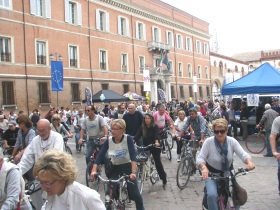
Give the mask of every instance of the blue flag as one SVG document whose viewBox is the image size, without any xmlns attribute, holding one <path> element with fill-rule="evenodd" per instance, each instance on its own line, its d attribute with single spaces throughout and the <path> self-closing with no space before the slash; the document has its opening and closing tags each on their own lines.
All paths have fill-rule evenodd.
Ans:
<svg viewBox="0 0 280 210">
<path fill-rule="evenodd" d="M 162 63 L 166 65 L 168 70 L 170 71 L 170 64 L 168 59 L 167 52 L 164 58 Z"/>
<path fill-rule="evenodd" d="M 51 73 L 52 87 L 52 91 L 63 91 L 63 63 L 60 61 L 51 61 Z"/>
</svg>

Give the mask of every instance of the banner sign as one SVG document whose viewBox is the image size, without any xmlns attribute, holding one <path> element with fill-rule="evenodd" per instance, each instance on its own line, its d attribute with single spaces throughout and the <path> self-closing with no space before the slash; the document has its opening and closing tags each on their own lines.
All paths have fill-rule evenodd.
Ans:
<svg viewBox="0 0 280 210">
<path fill-rule="evenodd" d="M 150 86 L 150 77 L 149 70 L 143 70 L 143 74 L 144 86 L 144 91 L 150 91 L 151 87 Z"/>
<path fill-rule="evenodd" d="M 63 91 L 63 63 L 60 61 L 51 61 L 51 75 L 52 87 L 52 91 Z"/>
<path fill-rule="evenodd" d="M 259 94 L 247 94 L 247 106 L 258 106 L 259 104 Z"/>
<path fill-rule="evenodd" d="M 88 87 L 86 87 L 85 90 L 86 98 L 86 102 L 87 106 L 90 106 L 92 101 L 92 93 L 90 88 Z"/>
</svg>

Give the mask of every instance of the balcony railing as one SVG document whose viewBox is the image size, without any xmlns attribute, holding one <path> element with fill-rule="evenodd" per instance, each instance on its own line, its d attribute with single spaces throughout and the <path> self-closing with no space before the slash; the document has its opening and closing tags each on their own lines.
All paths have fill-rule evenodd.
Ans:
<svg viewBox="0 0 280 210">
<path fill-rule="evenodd" d="M 46 65 L 46 56 L 42 55 L 37 55 L 37 64 Z"/>
<path fill-rule="evenodd" d="M 127 72 L 127 65 L 122 65 L 122 72 Z"/>
<path fill-rule="evenodd" d="M 102 70 L 106 70 L 106 63 L 102 62 L 100 62 L 100 69 Z"/>
<path fill-rule="evenodd" d="M 77 67 L 77 59 L 70 59 L 70 67 Z"/>
<path fill-rule="evenodd" d="M 163 50 L 169 52 L 170 48 L 171 47 L 167 44 L 166 44 L 159 42 L 152 41 L 148 42 L 148 47 L 149 51 L 153 51 L 156 50 L 160 51 Z"/>
<path fill-rule="evenodd" d="M 1 61 L 6 62 L 11 62 L 11 53 L 9 53 L 1 52 Z"/>
</svg>

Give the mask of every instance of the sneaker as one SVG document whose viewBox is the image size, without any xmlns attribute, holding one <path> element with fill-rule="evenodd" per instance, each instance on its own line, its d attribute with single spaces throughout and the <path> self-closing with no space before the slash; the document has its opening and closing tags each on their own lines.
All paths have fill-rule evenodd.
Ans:
<svg viewBox="0 0 280 210">
<path fill-rule="evenodd" d="M 177 154 L 177 162 L 180 162 L 181 158 L 181 155 L 179 154 Z"/>
<path fill-rule="evenodd" d="M 162 186 L 164 190 L 166 190 L 166 186 L 167 182 L 166 180 L 164 181 L 163 179 L 163 185 Z"/>
<path fill-rule="evenodd" d="M 166 154 L 166 151 L 164 150 L 162 150 L 162 154 Z"/>
</svg>

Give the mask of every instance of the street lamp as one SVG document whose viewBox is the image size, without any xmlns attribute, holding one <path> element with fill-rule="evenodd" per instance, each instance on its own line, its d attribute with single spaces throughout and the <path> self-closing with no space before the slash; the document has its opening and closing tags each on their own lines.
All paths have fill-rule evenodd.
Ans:
<svg viewBox="0 0 280 210">
<path fill-rule="evenodd" d="M 62 55 L 56 52 L 49 54 L 49 57 L 51 61 L 51 73 L 52 87 L 52 91 L 56 91 L 57 93 L 57 108 L 58 106 L 58 91 L 63 91 L 63 65 L 62 61 L 63 57 Z"/>
<path fill-rule="evenodd" d="M 197 96 L 197 79 L 196 72 L 194 72 L 193 75 L 193 85 L 194 97 L 194 101 L 196 104 Z"/>
</svg>

